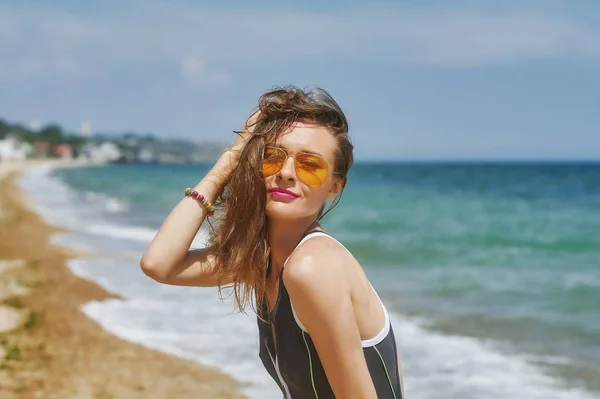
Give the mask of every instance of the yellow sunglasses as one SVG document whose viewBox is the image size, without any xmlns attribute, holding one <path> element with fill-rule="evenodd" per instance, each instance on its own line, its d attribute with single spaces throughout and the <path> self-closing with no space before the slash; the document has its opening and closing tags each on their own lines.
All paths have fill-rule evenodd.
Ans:
<svg viewBox="0 0 600 399">
<path fill-rule="evenodd" d="M 298 179 L 309 186 L 318 187 L 324 184 L 331 172 L 327 160 L 321 156 L 316 154 L 301 152 L 294 155 L 289 155 L 283 148 L 271 146 L 266 146 L 263 153 L 262 170 L 264 176 L 268 177 L 277 173 L 282 169 L 285 162 L 289 156 L 293 156 L 295 169 Z"/>
</svg>

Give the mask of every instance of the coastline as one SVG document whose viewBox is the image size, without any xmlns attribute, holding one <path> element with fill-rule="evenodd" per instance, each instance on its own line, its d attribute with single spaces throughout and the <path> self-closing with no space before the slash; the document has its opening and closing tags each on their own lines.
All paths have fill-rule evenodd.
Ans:
<svg viewBox="0 0 600 399">
<path fill-rule="evenodd" d="M 29 167 L 50 162 L 58 166 L 78 165 L 74 162 L 54 161 L 0 162 L 0 306 L 0 397 L 5 398 L 63 398 L 67 397 L 88 398 L 202 398 L 243 398 L 241 391 L 242 385 L 215 367 L 207 366 L 125 341 L 109 333 L 80 310 L 80 306 L 92 300 L 99 301 L 117 297 L 94 283 L 75 276 L 67 266 L 67 261 L 80 255 L 68 249 L 50 242 L 52 236 L 65 231 L 48 225 L 27 205 L 32 203 L 18 188 L 18 177 Z"/>
</svg>

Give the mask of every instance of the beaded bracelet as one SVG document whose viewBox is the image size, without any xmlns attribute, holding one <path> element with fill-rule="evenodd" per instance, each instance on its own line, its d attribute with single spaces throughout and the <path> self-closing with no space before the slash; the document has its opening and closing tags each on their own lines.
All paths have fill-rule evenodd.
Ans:
<svg viewBox="0 0 600 399">
<path fill-rule="evenodd" d="M 195 199 L 201 202 L 203 206 L 207 209 L 209 215 L 213 215 L 214 214 L 214 210 L 212 210 L 212 204 L 202 195 L 195 190 L 194 190 L 190 188 L 186 188 L 185 191 L 185 196 L 194 198 Z"/>
</svg>

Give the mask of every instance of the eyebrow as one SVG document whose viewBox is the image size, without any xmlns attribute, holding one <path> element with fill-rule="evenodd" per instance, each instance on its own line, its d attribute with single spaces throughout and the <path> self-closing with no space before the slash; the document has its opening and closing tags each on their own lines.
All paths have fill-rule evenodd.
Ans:
<svg viewBox="0 0 600 399">
<path fill-rule="evenodd" d="M 301 149 L 303 150 L 297 151 L 300 153 L 305 153 L 313 155 L 319 156 L 325 159 L 325 157 L 321 154 L 317 152 Z M 268 145 L 268 146 L 282 149 L 287 152 L 291 151 L 290 150 L 290 149 L 284 146 L 280 145 Z"/>
</svg>

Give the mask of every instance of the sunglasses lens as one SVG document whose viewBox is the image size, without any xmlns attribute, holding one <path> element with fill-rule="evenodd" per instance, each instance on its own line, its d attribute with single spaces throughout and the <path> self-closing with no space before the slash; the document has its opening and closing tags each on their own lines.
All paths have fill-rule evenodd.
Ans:
<svg viewBox="0 0 600 399">
<path fill-rule="evenodd" d="M 301 153 L 295 156 L 295 167 L 297 176 L 301 181 L 310 186 L 317 187 L 322 185 L 326 181 L 329 174 L 329 167 L 327 161 L 323 158 L 317 155 Z M 262 165 L 262 172 L 265 177 L 272 176 L 280 171 L 287 158 L 287 154 L 281 149 L 273 147 L 265 147 Z"/>
<path fill-rule="evenodd" d="M 319 156 L 310 154 L 298 154 L 296 157 L 296 171 L 299 179 L 303 181 L 307 185 L 315 187 L 322 185 L 327 179 L 329 172 L 328 162 L 323 158 Z"/>
<path fill-rule="evenodd" d="M 262 171 L 265 177 L 271 176 L 277 173 L 282 167 L 286 159 L 286 154 L 282 151 L 276 148 L 270 147 L 265 147 L 262 165 Z"/>
</svg>

